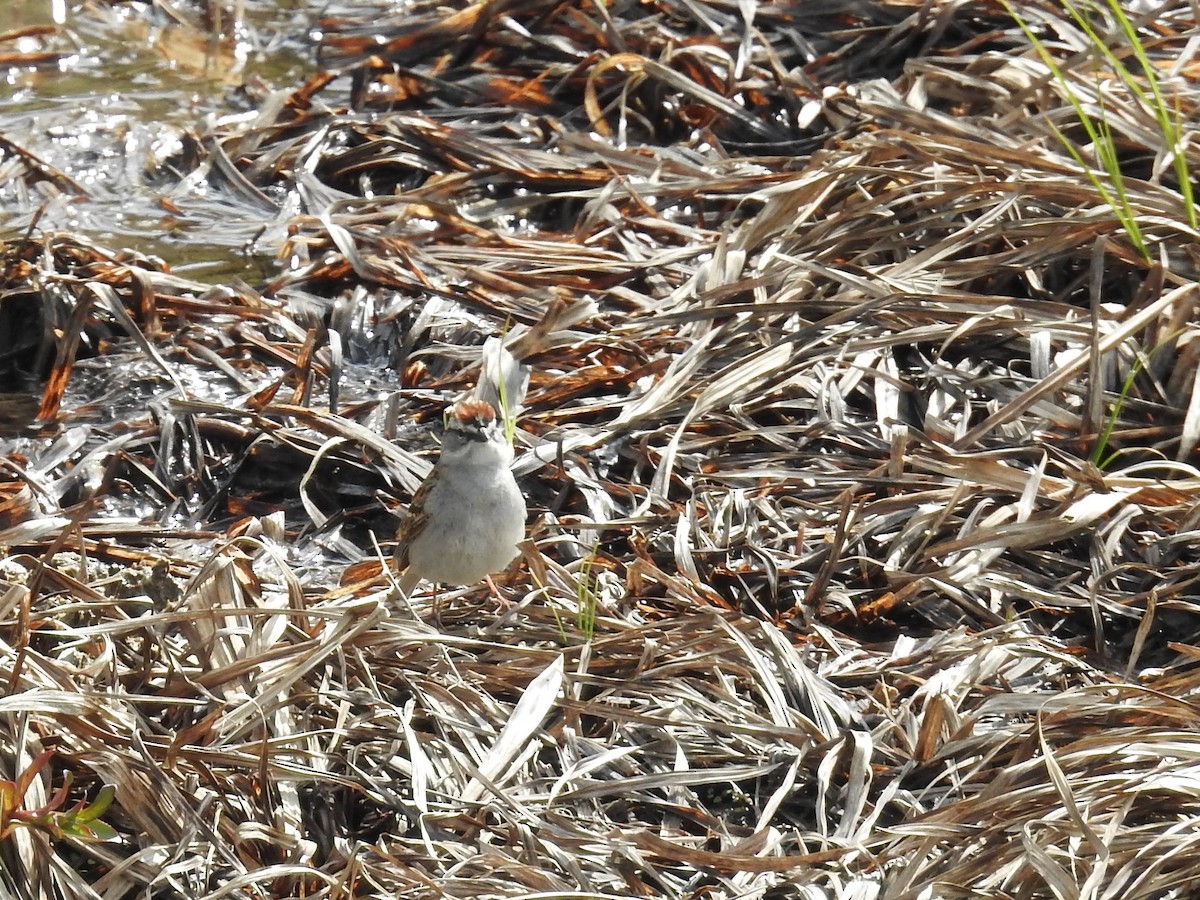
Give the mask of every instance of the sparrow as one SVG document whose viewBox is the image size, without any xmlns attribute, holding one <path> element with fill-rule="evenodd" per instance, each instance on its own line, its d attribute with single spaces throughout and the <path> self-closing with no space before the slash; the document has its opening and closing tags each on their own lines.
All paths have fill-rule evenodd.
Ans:
<svg viewBox="0 0 1200 900">
<path fill-rule="evenodd" d="M 395 558 L 401 591 L 407 597 L 422 579 L 441 584 L 470 585 L 506 568 L 518 554 L 518 545 L 525 537 L 526 501 L 510 469 L 514 451 L 493 405 L 485 400 L 469 399 L 458 402 L 450 409 L 439 459 L 414 496 L 407 515 L 398 532 Z"/>
</svg>

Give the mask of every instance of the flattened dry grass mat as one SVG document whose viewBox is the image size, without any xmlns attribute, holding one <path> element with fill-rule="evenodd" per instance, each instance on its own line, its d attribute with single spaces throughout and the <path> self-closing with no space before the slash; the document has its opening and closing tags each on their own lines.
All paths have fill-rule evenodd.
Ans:
<svg viewBox="0 0 1200 900">
<path fill-rule="evenodd" d="M 1197 234 L 1174 157 L 1196 167 L 1196 12 L 1184 2 L 1121 5 L 1145 64 L 1111 5 L 1022 4 L 1020 25 L 996 2 L 657 3 L 335 4 L 324 13 L 312 80 L 199 132 L 188 176 L 266 210 L 259 247 L 278 253 L 278 272 L 265 283 L 197 284 L 153 259 L 61 234 L 30 234 L 4 244 L 0 310 L 0 366 L 15 389 L 0 419 L 0 761 L 12 785 L 0 848 L 5 892 L 16 897 L 1186 897 L 1199 879 L 1198 543 Z M 521 563 L 486 586 L 398 597 L 384 568 L 402 510 L 432 462 L 444 407 L 477 380 L 480 344 L 496 335 L 533 370 L 516 433 L 517 471 L 532 511 Z M 27 188 L 60 180 L 17 156 L 0 175 Z M 77 817 L 108 783 L 117 793 L 90 836 Z M 1154 68 L 1161 105 L 1113 71 L 1120 62 L 1135 81 Z M 17 780 L 43 749 L 55 752 L 36 774 Z"/>
</svg>

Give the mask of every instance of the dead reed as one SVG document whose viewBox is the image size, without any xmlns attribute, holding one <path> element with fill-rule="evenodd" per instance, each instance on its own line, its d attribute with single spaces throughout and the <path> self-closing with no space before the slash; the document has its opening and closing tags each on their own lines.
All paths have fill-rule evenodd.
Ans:
<svg viewBox="0 0 1200 900">
<path fill-rule="evenodd" d="M 1198 157 L 1191 124 L 1176 149 L 1061 3 L 1029 3 L 1020 12 L 1066 73 L 1058 80 L 999 2 L 633 3 L 583 5 L 511 0 L 486 4 L 346 4 L 319 23 L 321 75 L 199 135 L 211 187 L 270 207 L 260 244 L 278 249 L 280 273 L 265 284 L 205 288 L 142 258 L 53 234 L 7 243 L 0 303 L 35 308 L 43 337 L 8 354 L 49 365 L 37 422 L 0 442 L 1 748 L 10 778 L 45 747 L 58 755 L 24 802 L 37 807 L 70 770 L 84 793 L 114 783 L 116 841 L 84 844 L 21 829 L 1 845 L 6 890 L 18 897 L 1184 897 L 1200 879 L 1197 549 L 1197 239 L 1169 156 Z M 472 383 L 478 344 L 498 333 L 535 368 L 516 442 L 534 513 L 525 563 L 502 588 L 518 604 L 502 609 L 482 588 L 406 605 L 391 596 L 370 538 L 389 541 L 399 506 L 421 477 L 445 401 Z M 1124 5 L 1182 123 L 1197 121 L 1195 8 L 1179 2 Z M 1091 153 L 1068 93 L 1108 127 L 1144 249 L 1065 143 Z M 1132 58 L 1114 17 L 1097 3 L 1086 14 L 1114 53 Z M 29 164 L 5 178 L 45 177 Z"/>
</svg>

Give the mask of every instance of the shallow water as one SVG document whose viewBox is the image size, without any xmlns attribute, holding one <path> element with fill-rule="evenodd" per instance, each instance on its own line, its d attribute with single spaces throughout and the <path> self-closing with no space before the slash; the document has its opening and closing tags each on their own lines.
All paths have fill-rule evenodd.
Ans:
<svg viewBox="0 0 1200 900">
<path fill-rule="evenodd" d="M 253 117 L 259 105 L 274 92 L 296 87 L 315 69 L 310 36 L 321 5 L 314 0 L 247 0 L 240 22 L 227 15 L 216 34 L 195 10 L 174 3 L 192 18 L 176 23 L 146 4 L 64 3 L 60 0 L 8 0 L 0 41 L 3 85 L 0 89 L 0 133 L 10 144 L 0 150 L 0 240 L 30 230 L 76 232 L 113 248 L 128 248 L 164 259 L 177 273 L 213 283 L 235 277 L 256 281 L 272 270 L 270 248 L 256 245 L 253 239 L 278 212 L 228 190 L 213 175 L 197 134 L 234 117 Z M 19 159 L 14 144 L 48 168 Z"/>
</svg>

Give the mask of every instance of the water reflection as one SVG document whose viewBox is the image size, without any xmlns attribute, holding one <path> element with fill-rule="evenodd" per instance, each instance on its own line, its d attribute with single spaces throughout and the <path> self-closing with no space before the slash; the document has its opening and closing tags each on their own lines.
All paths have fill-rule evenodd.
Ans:
<svg viewBox="0 0 1200 900">
<path fill-rule="evenodd" d="M 186 268 L 191 277 L 217 281 L 246 268 L 244 249 L 275 212 L 224 189 L 224 181 L 209 169 L 199 132 L 227 117 L 251 115 L 270 93 L 298 85 L 313 67 L 308 34 L 318 4 L 301 0 L 225 3 L 223 13 L 206 19 L 192 9 L 190 18 L 171 4 L 139 5 L 92 2 L 65 8 L 60 0 L 9 0 L 0 38 L 0 73 L 8 87 L 0 93 L 0 222 L 0 239 L 36 229 L 78 233 L 114 247 L 129 247 Z"/>
</svg>

